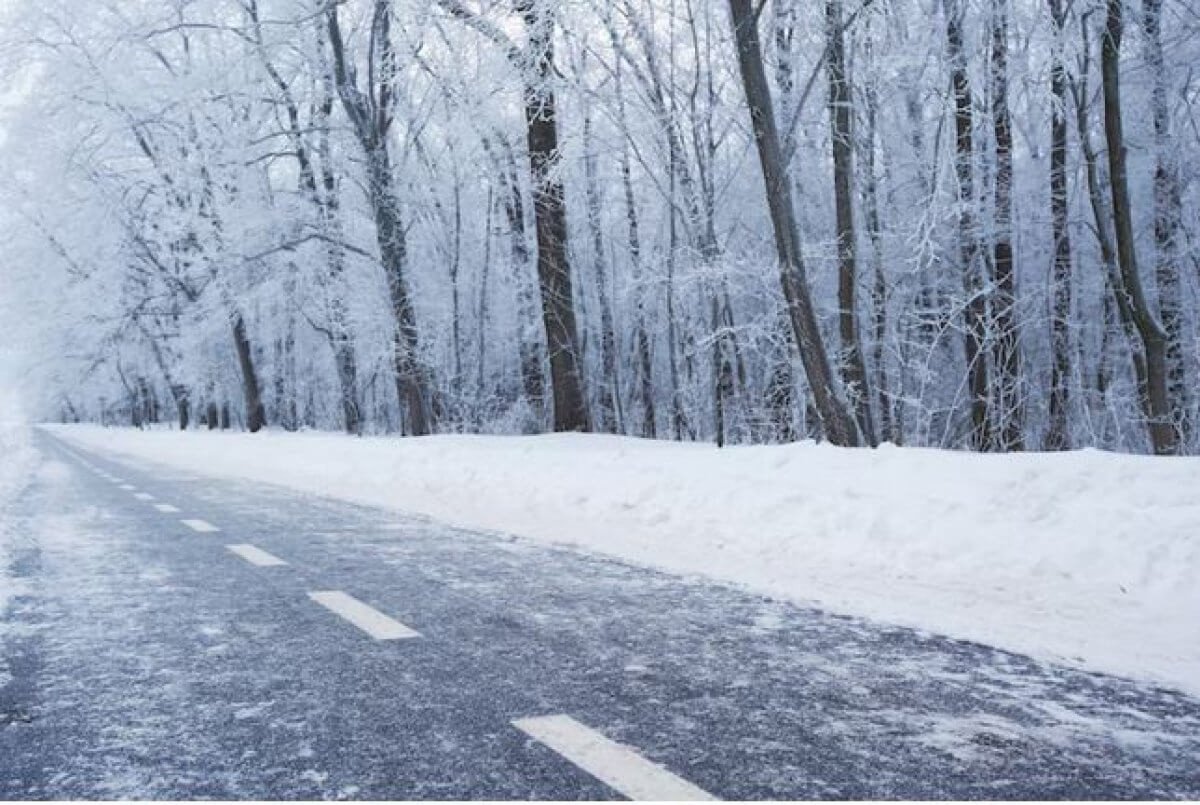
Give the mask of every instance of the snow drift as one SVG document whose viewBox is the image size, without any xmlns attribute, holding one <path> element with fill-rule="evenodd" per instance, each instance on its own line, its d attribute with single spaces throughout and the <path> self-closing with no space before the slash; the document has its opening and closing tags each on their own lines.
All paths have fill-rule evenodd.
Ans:
<svg viewBox="0 0 1200 805">
<path fill-rule="evenodd" d="M 1118 455 L 1089 450 L 1057 454 L 986 455 L 918 449 L 847 450 L 809 443 L 727 448 L 602 436 L 351 438 L 333 434 L 146 432 L 85 426 L 54 426 L 55 433 L 84 448 L 220 476 L 287 485 L 297 490 L 429 516 L 458 526 L 502 531 L 549 543 L 568 545 L 671 571 L 730 582 L 763 594 L 994 645 L 1042 658 L 1137 677 L 1200 694 L 1200 460 Z"/>
</svg>

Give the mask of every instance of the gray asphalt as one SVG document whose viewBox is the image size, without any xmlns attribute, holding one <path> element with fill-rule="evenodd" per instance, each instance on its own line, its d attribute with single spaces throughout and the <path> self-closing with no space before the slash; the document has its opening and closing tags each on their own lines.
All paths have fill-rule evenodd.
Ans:
<svg viewBox="0 0 1200 805">
<path fill-rule="evenodd" d="M 0 797 L 8 799 L 91 798 L 613 799 L 621 794 L 513 726 L 513 719 L 564 713 L 719 798 L 1028 799 L 1200 798 L 1200 701 L 1170 690 L 1073 670 L 987 647 L 798 607 L 709 582 L 679 578 L 605 559 L 259 485 L 223 481 L 86 453 L 39 432 L 37 444 L 47 459 L 6 525 L 20 594 L 0 620 Z M 342 590 L 422 633 L 415 639 L 379 642 L 307 598 L 313 590 Z M 285 567 L 255 568 L 223 546 L 250 543 L 289 562 Z M 88 463 L 182 510 L 166 515 L 88 469 Z M 222 530 L 196 534 L 180 518 L 202 518 Z"/>
</svg>

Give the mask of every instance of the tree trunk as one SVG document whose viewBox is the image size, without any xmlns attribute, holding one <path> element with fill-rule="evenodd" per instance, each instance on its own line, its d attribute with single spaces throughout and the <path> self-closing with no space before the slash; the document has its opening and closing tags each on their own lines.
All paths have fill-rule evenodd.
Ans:
<svg viewBox="0 0 1200 805">
<path fill-rule="evenodd" d="M 476 318 L 477 341 L 476 372 L 476 415 L 475 426 L 477 431 L 482 430 L 485 404 L 487 393 L 487 333 L 490 320 L 488 298 L 492 258 L 493 220 L 495 209 L 494 189 L 489 185 L 487 195 L 483 233 L 484 252 L 480 272 Z"/>
<path fill-rule="evenodd" d="M 837 236 L 839 324 L 841 340 L 840 366 L 845 387 L 863 439 L 873 447 L 878 443 L 871 410 L 871 391 L 867 376 L 858 322 L 857 285 L 857 248 L 854 218 L 852 102 L 846 66 L 841 0 L 827 0 L 825 7 L 826 18 L 828 95 L 832 149 Z"/>
<path fill-rule="evenodd" d="M 259 380 L 254 366 L 252 346 L 248 338 L 243 317 L 239 314 L 235 314 L 232 326 L 232 334 L 241 375 L 246 415 L 246 426 L 250 433 L 256 433 L 266 425 L 265 408 L 263 404 Z"/>
<path fill-rule="evenodd" d="M 739 66 L 764 180 L 781 273 L 781 280 L 793 331 L 822 424 L 830 441 L 840 446 L 858 446 L 859 438 L 856 426 L 836 392 L 821 334 L 812 304 L 797 231 L 790 185 L 787 178 L 770 92 L 764 69 L 753 0 L 729 0 L 736 39 Z"/>
<path fill-rule="evenodd" d="M 955 108 L 955 169 L 958 185 L 959 215 L 958 219 L 960 268 L 963 274 L 966 296 L 964 337 L 970 399 L 970 445 L 976 449 L 987 449 L 993 442 L 989 404 L 988 358 L 985 349 L 987 334 L 987 312 L 984 269 L 980 262 L 980 250 L 974 184 L 973 102 L 963 42 L 961 0 L 944 0 L 945 30 Z"/>
<path fill-rule="evenodd" d="M 326 242 L 327 272 L 322 282 L 327 300 L 328 328 L 323 330 L 332 350 L 338 380 L 344 428 L 350 434 L 361 433 L 361 417 L 357 385 L 357 366 L 345 299 L 348 289 L 344 276 L 345 262 L 338 182 L 334 170 L 329 125 L 337 93 L 325 42 L 317 42 L 316 54 L 322 70 L 319 82 L 320 91 L 312 111 L 312 126 L 317 136 L 316 147 L 309 147 L 299 105 L 290 85 L 272 62 L 263 43 L 262 30 L 257 0 L 249 0 L 245 7 L 253 25 L 252 30 L 265 69 L 281 95 L 288 125 L 288 134 L 297 163 L 300 189 L 313 205 L 320 231 Z M 276 393 L 281 423 L 286 430 L 294 430 L 299 427 L 293 378 L 280 371 L 276 375 Z M 294 376 L 294 318 L 290 310 L 287 316 L 287 333 L 282 346 L 283 363 Z M 287 305 L 294 305 L 296 278 L 295 266 L 290 266 L 285 286 Z"/>
<path fill-rule="evenodd" d="M 794 341 L 789 331 L 790 323 L 786 312 L 781 311 L 781 315 L 777 316 L 772 326 L 775 335 L 766 390 L 766 401 L 774 438 L 782 442 L 790 442 L 797 439 L 795 381 L 792 364 L 792 346 Z"/>
<path fill-rule="evenodd" d="M 345 295 L 349 289 L 345 279 L 345 250 L 341 242 L 344 234 L 341 217 L 341 205 L 337 180 L 332 167 L 333 153 L 329 143 L 328 120 L 332 99 L 332 94 L 322 98 L 321 108 L 324 121 L 320 134 L 319 152 L 321 156 L 321 192 L 313 185 L 311 192 L 316 204 L 323 231 L 331 238 L 326 249 L 328 282 L 333 291 L 329 306 L 330 339 L 337 370 L 344 428 L 347 433 L 358 436 L 362 430 L 362 418 L 358 387 L 358 368 Z M 289 353 L 294 349 L 293 339 L 289 335 Z M 289 404 L 294 409 L 295 404 L 293 392 Z"/>
<path fill-rule="evenodd" d="M 138 321 L 137 325 L 145 337 L 151 349 L 151 353 L 168 388 L 176 405 L 178 426 L 180 430 L 187 430 L 190 424 L 190 416 L 189 391 L 186 385 L 175 380 L 163 348 L 157 339 Z"/>
<path fill-rule="evenodd" d="M 1144 348 L 1137 328 L 1130 295 L 1125 292 L 1113 240 L 1112 228 L 1114 217 L 1105 196 L 1100 177 L 1099 158 L 1091 138 L 1091 127 L 1088 113 L 1090 53 L 1090 37 L 1085 18 L 1081 20 L 1082 74 L 1072 86 L 1076 115 L 1076 126 L 1083 158 L 1089 199 L 1097 241 L 1105 274 L 1105 293 L 1111 294 L 1129 352 L 1139 403 L 1147 423 L 1152 419 L 1149 400 L 1148 378 Z M 1101 349 L 1101 362 L 1105 359 L 1106 351 Z M 1102 395 L 1108 388 L 1105 383 Z"/>
<path fill-rule="evenodd" d="M 646 320 L 646 290 L 642 286 L 641 238 L 636 198 L 634 191 L 628 146 L 623 144 L 621 156 L 621 171 L 624 196 L 634 298 L 634 345 L 636 352 L 635 364 L 638 377 L 638 387 L 642 409 L 641 437 L 655 439 L 657 428 L 653 380 L 653 366 Z M 624 122 L 622 102 L 622 121 Z"/>
<path fill-rule="evenodd" d="M 1107 145 L 1117 256 L 1122 285 L 1121 290 L 1128 298 L 1133 318 L 1144 348 L 1146 370 L 1150 436 L 1154 452 L 1160 455 L 1176 454 L 1179 449 L 1178 433 L 1172 420 L 1166 370 L 1166 335 L 1148 307 L 1142 288 L 1136 259 L 1123 132 L 1119 69 L 1119 56 L 1123 25 L 1123 0 L 1107 0 L 1105 29 L 1102 37 L 1101 64 L 1104 104 L 1104 126 Z"/>
<path fill-rule="evenodd" d="M 1044 443 L 1046 450 L 1063 450 L 1071 448 L 1071 440 L 1068 425 L 1069 385 L 1071 366 L 1070 322 L 1072 256 L 1069 229 L 1067 158 L 1068 145 L 1067 100 L 1067 78 L 1062 49 L 1066 15 L 1062 0 L 1048 0 L 1055 33 L 1051 69 L 1051 91 L 1052 99 L 1049 180 L 1052 239 L 1054 251 L 1051 281 L 1051 376 L 1049 400 L 1049 421 Z"/>
<path fill-rule="evenodd" d="M 501 138 L 501 153 L 493 153 L 501 191 L 501 200 L 509 227 L 510 267 L 516 288 L 518 325 L 517 347 L 523 394 L 537 419 L 537 430 L 543 426 L 545 398 L 544 355 L 543 351 L 544 329 L 537 311 L 534 280 L 530 276 L 531 270 L 524 199 L 514 151 L 506 139 Z M 491 149 L 491 141 L 485 137 L 484 149 Z"/>
<path fill-rule="evenodd" d="M 583 134 L 585 169 L 585 190 L 588 227 L 592 249 L 592 273 L 600 309 L 601 329 L 600 337 L 602 382 L 599 397 L 600 418 L 596 424 L 598 431 L 614 433 L 620 432 L 622 421 L 620 382 L 616 357 L 617 351 L 614 318 L 606 278 L 603 226 L 603 199 L 599 183 L 597 156 L 594 152 L 591 111 L 585 111 Z"/>
<path fill-rule="evenodd" d="M 407 412 L 409 432 L 413 435 L 425 435 L 432 431 L 432 416 L 430 402 L 418 356 L 419 344 L 418 330 L 405 275 L 407 264 L 407 240 L 394 191 L 394 181 L 387 153 L 375 148 L 368 156 L 369 192 L 376 225 L 377 241 L 385 271 L 392 312 L 396 325 L 394 333 L 392 357 L 399 400 Z"/>
<path fill-rule="evenodd" d="M 393 98 L 390 82 L 394 80 L 395 66 L 390 40 L 391 0 L 375 0 L 370 38 L 371 76 L 379 75 L 378 86 L 368 86 L 365 95 L 353 82 L 353 69 L 348 65 L 335 4 L 328 9 L 327 26 L 331 45 L 336 89 L 365 156 L 367 173 L 367 193 L 375 222 L 377 241 L 395 323 L 392 356 L 399 402 L 407 410 L 409 433 L 422 436 L 432 431 L 432 415 L 424 370 L 420 363 L 418 329 L 405 275 L 407 267 L 407 241 L 395 189 L 388 147 Z"/>
<path fill-rule="evenodd" d="M 877 91 L 873 83 L 867 90 L 867 119 L 869 131 L 863 146 L 866 155 L 864 199 L 867 230 L 872 248 L 874 279 L 871 297 L 874 376 L 879 422 L 878 440 L 891 440 L 898 443 L 887 369 L 886 342 L 888 327 L 888 292 L 884 266 L 882 229 L 879 202 L 879 179 L 876 168 L 877 119 L 878 111 Z"/>
<path fill-rule="evenodd" d="M 171 390 L 176 403 L 179 429 L 183 431 L 187 430 L 190 424 L 190 405 L 186 388 L 181 386 L 177 387 L 173 386 Z"/>
<path fill-rule="evenodd" d="M 1185 317 L 1182 284 L 1182 200 L 1177 147 L 1172 138 L 1168 97 L 1168 74 L 1164 56 L 1161 30 L 1163 0 L 1143 0 L 1143 16 L 1146 39 L 1146 63 L 1152 83 L 1151 100 L 1155 144 L 1154 201 L 1154 238 L 1156 249 L 1155 271 L 1160 316 L 1166 339 L 1166 380 L 1169 403 L 1172 407 L 1172 422 L 1179 432 L 1179 438 L 1186 442 L 1191 428 L 1191 393 L 1183 341 Z"/>
<path fill-rule="evenodd" d="M 556 102 L 554 89 L 553 13 L 548 0 L 519 0 L 518 4 L 527 26 L 530 61 L 524 94 L 524 106 L 537 238 L 537 262 L 551 373 L 555 432 L 590 430 L 579 362 L 578 336 L 570 265 L 568 256 L 565 193 L 559 169 L 560 157 Z"/>
<path fill-rule="evenodd" d="M 999 449 L 1005 452 L 1024 450 L 1024 422 L 1019 333 L 1016 317 L 1016 274 L 1012 241 L 1012 194 L 1013 170 L 1011 117 L 1008 100 L 1008 0 L 993 0 L 991 37 L 992 43 L 990 68 L 995 159 L 993 260 L 996 288 L 994 296 L 995 336 L 992 346 L 996 378 L 995 408 L 999 426 L 994 434 Z"/>
</svg>

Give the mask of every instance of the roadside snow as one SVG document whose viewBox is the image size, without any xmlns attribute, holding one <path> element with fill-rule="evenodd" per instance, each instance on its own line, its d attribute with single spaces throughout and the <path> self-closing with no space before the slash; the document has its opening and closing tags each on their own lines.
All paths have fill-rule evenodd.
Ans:
<svg viewBox="0 0 1200 805">
<path fill-rule="evenodd" d="M 984 455 L 917 449 L 847 450 L 812 444 L 726 448 L 600 436 L 352 438 L 331 434 L 152 432 L 55 425 L 53 432 L 85 448 L 219 476 L 280 484 L 310 493 L 422 514 L 462 527 L 500 531 L 604 553 L 644 565 L 731 582 L 764 594 L 1006 648 L 1038 657 L 1154 681 L 1200 694 L 1200 460 L 1123 456 L 1087 450 L 1062 454 Z"/>
<path fill-rule="evenodd" d="M 13 401 L 0 388 L 0 615 L 4 614 L 10 599 L 21 593 L 21 584 L 12 573 L 13 556 L 20 542 L 27 537 L 20 533 L 13 512 L 13 507 L 18 497 L 32 478 L 37 462 L 37 453 L 31 443 L 30 427 L 19 419 L 19 413 Z"/>
</svg>

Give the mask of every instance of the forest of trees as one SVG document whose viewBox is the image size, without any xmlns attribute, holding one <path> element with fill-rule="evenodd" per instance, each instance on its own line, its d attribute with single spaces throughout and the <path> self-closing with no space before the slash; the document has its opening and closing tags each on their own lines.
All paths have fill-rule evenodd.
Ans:
<svg viewBox="0 0 1200 805">
<path fill-rule="evenodd" d="M 1163 454 L 1200 453 L 1200 196 L 1200 6 L 1189 0 L 79 0 L 12 0 L 0 10 L 7 89 L 0 107 L 0 273 L 11 299 L 3 328 L 32 358 L 25 378 L 46 417 L 127 425 L 345 430 L 354 433 L 586 431 L 738 445 L 815 438 L 843 445 L 899 444 L 995 451 L 1096 447 Z"/>
</svg>

